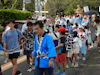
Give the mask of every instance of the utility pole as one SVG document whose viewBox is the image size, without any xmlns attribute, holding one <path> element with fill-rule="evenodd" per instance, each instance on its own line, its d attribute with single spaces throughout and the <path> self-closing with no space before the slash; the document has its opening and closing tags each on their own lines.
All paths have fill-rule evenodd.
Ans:
<svg viewBox="0 0 100 75">
<path fill-rule="evenodd" d="M 46 4 L 47 0 L 44 0 L 44 15 L 46 18 Z"/>
<path fill-rule="evenodd" d="M 41 8 L 40 4 L 40 0 L 38 0 L 39 6 L 39 16 L 41 16 L 40 8 Z"/>
<path fill-rule="evenodd" d="M 25 0 L 23 0 L 23 11 L 25 11 Z"/>
</svg>

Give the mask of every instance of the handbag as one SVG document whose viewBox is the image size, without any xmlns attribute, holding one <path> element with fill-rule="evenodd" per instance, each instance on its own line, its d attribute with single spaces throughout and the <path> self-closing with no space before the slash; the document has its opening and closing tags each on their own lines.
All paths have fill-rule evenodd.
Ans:
<svg viewBox="0 0 100 75">
<path fill-rule="evenodd" d="M 66 39 L 63 45 L 63 46 L 58 49 L 58 54 L 61 54 L 64 46 L 66 42 Z"/>
</svg>

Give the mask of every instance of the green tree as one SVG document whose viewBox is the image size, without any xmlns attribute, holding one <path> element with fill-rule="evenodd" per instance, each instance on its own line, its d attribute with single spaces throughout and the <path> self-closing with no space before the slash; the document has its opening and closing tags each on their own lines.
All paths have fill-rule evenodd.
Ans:
<svg viewBox="0 0 100 75">
<path fill-rule="evenodd" d="M 74 9 L 76 9 L 78 4 L 79 6 L 80 4 L 81 9 L 82 8 L 85 6 L 89 6 L 90 10 L 97 10 L 98 12 L 98 8 L 100 4 L 100 0 L 48 0 L 47 4 L 47 8 L 48 10 L 50 15 L 53 15 L 60 14 L 61 11 L 65 13 L 64 14 L 68 15 L 69 14 L 74 14 Z"/>
</svg>

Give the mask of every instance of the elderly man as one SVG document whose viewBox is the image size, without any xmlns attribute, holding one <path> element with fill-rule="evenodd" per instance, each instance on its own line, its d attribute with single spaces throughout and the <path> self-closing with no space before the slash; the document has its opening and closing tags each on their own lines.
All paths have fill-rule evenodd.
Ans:
<svg viewBox="0 0 100 75">
<path fill-rule="evenodd" d="M 34 25 L 34 28 L 37 35 L 36 34 L 35 41 L 35 49 L 33 53 L 33 57 L 34 55 L 36 57 L 35 62 L 35 68 L 36 66 L 34 73 L 34 75 L 43 75 L 43 72 L 45 72 L 45 75 L 51 75 L 53 71 L 54 65 L 54 60 L 56 57 L 56 52 L 54 44 L 52 39 L 51 36 L 44 32 L 43 27 L 43 23 L 41 21 L 37 21 Z"/>
</svg>

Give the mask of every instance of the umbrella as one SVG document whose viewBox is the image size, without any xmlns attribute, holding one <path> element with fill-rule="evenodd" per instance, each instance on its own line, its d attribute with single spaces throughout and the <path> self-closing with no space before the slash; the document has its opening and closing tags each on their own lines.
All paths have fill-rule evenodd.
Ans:
<svg viewBox="0 0 100 75">
<path fill-rule="evenodd" d="M 90 11 L 84 13 L 83 15 L 88 15 L 99 14 L 99 12 L 94 10 L 90 10 Z"/>
</svg>

